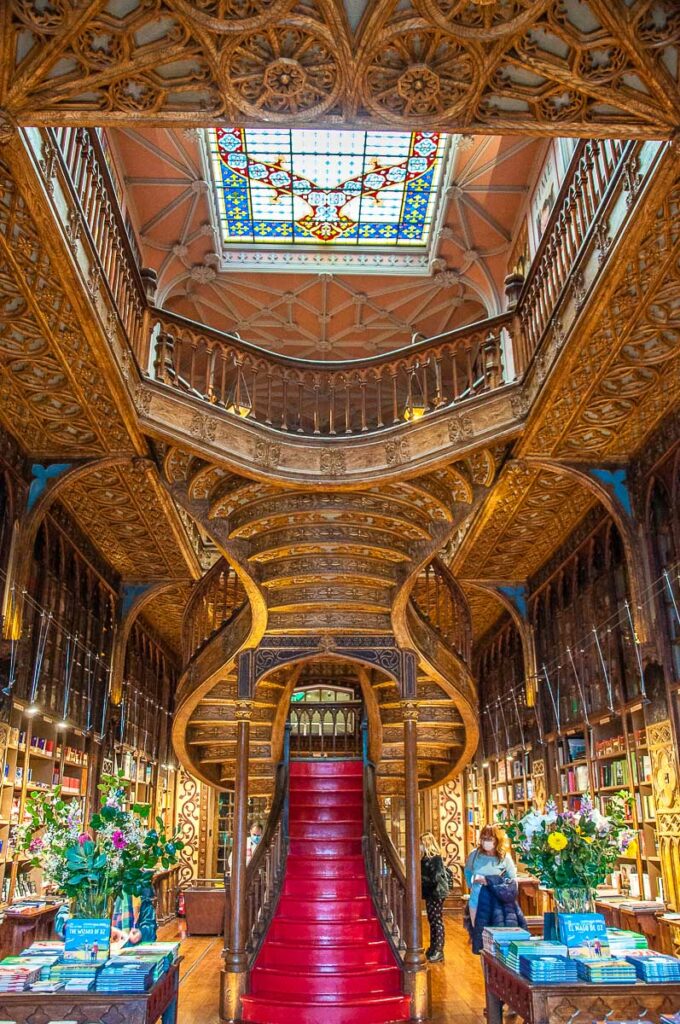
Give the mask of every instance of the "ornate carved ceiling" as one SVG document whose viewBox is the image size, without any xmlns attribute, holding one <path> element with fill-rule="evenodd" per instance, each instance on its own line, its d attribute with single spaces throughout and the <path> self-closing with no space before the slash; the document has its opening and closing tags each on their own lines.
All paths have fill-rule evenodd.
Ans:
<svg viewBox="0 0 680 1024">
<path fill-rule="evenodd" d="M 380 0 L 366 5 L 329 0 L 253 0 L 245 6 L 228 0 L 96 0 L 9 0 L 4 6 L 0 107 L 22 123 L 161 121 L 211 124 L 215 122 L 361 124 L 423 128 L 424 123 L 452 130 L 497 133 L 669 136 L 678 124 L 680 109 L 677 74 L 680 11 L 673 0 L 505 0 L 485 6 L 468 0 Z"/>
<path fill-rule="evenodd" d="M 503 283 L 510 253 L 544 149 L 542 140 L 492 137 L 465 138 L 456 145 L 442 224 L 435 247 L 435 275 L 390 277 L 384 274 L 269 273 L 266 261 L 259 271 L 240 272 L 219 270 L 219 245 L 211 225 L 212 186 L 206 185 L 196 131 L 136 127 L 108 132 L 128 214 L 133 223 L 144 263 L 158 272 L 157 303 L 190 318 L 226 331 L 237 331 L 244 340 L 297 357 L 340 360 L 363 357 L 409 344 L 415 332 L 427 338 L 503 310 Z"/>
</svg>

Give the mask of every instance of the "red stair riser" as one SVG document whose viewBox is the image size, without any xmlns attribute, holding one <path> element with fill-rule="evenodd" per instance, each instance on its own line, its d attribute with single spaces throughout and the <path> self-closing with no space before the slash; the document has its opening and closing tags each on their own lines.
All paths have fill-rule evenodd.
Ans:
<svg viewBox="0 0 680 1024">
<path fill-rule="evenodd" d="M 289 819 L 291 823 L 303 821 L 320 823 L 345 822 L 352 822 L 357 823 L 361 826 L 363 822 L 363 813 L 361 805 L 354 806 L 346 804 L 335 803 L 330 805 L 311 806 L 297 805 L 290 808 Z"/>
<path fill-rule="evenodd" d="M 302 1002 L 295 1003 L 244 996 L 242 1000 L 244 1021 L 260 1024 L 265 1021 L 269 1024 L 337 1024 L 385 1024 L 391 1022 L 408 1021 L 410 1000 L 403 996 L 374 1001 L 365 1006 L 358 1002 L 332 1005 L 324 1003 Z"/>
<path fill-rule="evenodd" d="M 341 932 L 339 932 L 338 923 L 334 921 L 325 922 L 283 919 L 277 915 L 273 921 L 267 934 L 272 941 L 291 942 L 311 942 L 327 945 L 337 944 L 339 937 L 346 943 L 359 943 L 384 939 L 380 924 L 376 918 L 347 922 L 343 923 Z"/>
<path fill-rule="evenodd" d="M 290 794 L 292 800 L 297 794 L 318 793 L 359 793 L 363 793 L 363 780 L 359 777 L 349 776 L 339 779 L 328 776 L 315 779 L 307 777 L 290 778 Z"/>
<path fill-rule="evenodd" d="M 297 856 L 289 855 L 286 870 L 286 879 L 291 878 L 365 878 L 365 869 L 362 855 L 331 858 Z"/>
<path fill-rule="evenodd" d="M 356 856 L 361 855 L 362 849 L 361 839 L 334 840 L 291 838 L 289 850 L 289 854 L 294 856 L 299 855 L 306 857 L 315 857 L 332 859 L 336 857 Z"/>
<path fill-rule="evenodd" d="M 363 779 L 363 767 L 362 762 L 357 760 L 353 761 L 344 760 L 336 761 L 319 759 L 312 761 L 291 761 L 290 768 L 290 776 L 292 780 L 301 777 L 311 777 L 316 780 L 321 777 L 332 777 L 338 779 L 353 776 Z"/>
<path fill-rule="evenodd" d="M 364 966 L 368 968 L 377 965 L 393 965 L 395 961 L 392 952 L 385 942 L 380 940 L 368 941 L 342 945 L 297 944 L 271 941 L 267 939 L 258 958 L 258 966 L 297 969 L 302 962 L 308 967 L 323 971 Z"/>
<path fill-rule="evenodd" d="M 318 921 L 322 919 L 332 922 L 344 922 L 366 918 L 370 916 L 374 909 L 370 897 L 366 896 L 349 899 L 326 900 L 322 901 L 310 899 L 303 901 L 296 897 L 282 895 L 279 902 L 278 911 L 282 916 L 289 919 Z"/>
<path fill-rule="evenodd" d="M 300 900 L 311 899 L 345 899 L 359 897 L 366 897 L 370 895 L 365 878 L 358 877 L 352 878 L 324 878 L 318 879 L 306 877 L 294 877 L 286 876 L 283 891 L 283 895 Z"/>
<path fill-rule="evenodd" d="M 323 841 L 354 839 L 361 839 L 363 830 L 362 822 L 319 822 L 291 821 L 289 830 L 291 839 L 319 839 Z"/>
<path fill-rule="evenodd" d="M 263 995 L 278 998 L 287 995 L 298 998 L 302 990 L 311 999 L 328 999 L 337 996 L 347 999 L 369 996 L 387 996 L 400 994 L 400 975 L 397 966 L 374 967 L 367 971 L 355 970 L 331 974 L 299 973 L 294 971 L 265 968 L 259 968 L 253 972 L 250 990 L 252 995 Z"/>
</svg>

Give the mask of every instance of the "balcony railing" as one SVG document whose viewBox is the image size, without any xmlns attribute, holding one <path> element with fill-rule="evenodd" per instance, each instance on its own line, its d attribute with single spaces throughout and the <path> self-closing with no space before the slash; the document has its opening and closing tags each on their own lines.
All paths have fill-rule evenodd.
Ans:
<svg viewBox="0 0 680 1024">
<path fill-rule="evenodd" d="M 344 363 L 291 359 L 148 305 L 145 289 L 146 272 L 140 271 L 138 255 L 120 211 L 116 190 L 97 131 L 62 127 L 48 132 L 44 149 L 59 166 L 74 203 L 64 226 L 67 239 L 87 238 L 98 270 L 142 368 L 147 366 L 153 349 L 155 379 L 172 389 L 281 432 L 313 436 L 355 435 L 378 431 L 428 415 L 496 389 L 526 371 L 546 332 L 554 325 L 565 297 L 576 292 L 584 261 L 597 252 L 602 265 L 613 240 L 607 234 L 612 206 L 625 192 L 630 206 L 641 183 L 636 162 L 647 143 L 592 140 L 579 143 L 526 280 L 517 275 L 508 286 L 509 312 L 381 356 Z M 47 179 L 55 172 L 44 158 L 40 163 Z"/>
<path fill-rule="evenodd" d="M 173 314 L 154 309 L 153 318 L 158 330 L 155 365 L 156 379 L 184 393 L 194 395 L 252 421 L 258 421 L 280 431 L 323 436 L 364 433 L 419 418 L 429 412 L 496 388 L 503 382 L 502 356 L 508 316 L 495 318 L 386 355 L 345 363 L 318 363 L 279 356 Z"/>
<path fill-rule="evenodd" d="M 289 712 L 291 757 L 321 757 L 358 756 L 361 752 L 360 730 L 361 726 L 361 702 L 347 701 L 345 702 L 328 702 L 296 703 L 292 704 Z"/>
<path fill-rule="evenodd" d="M 466 664 L 470 663 L 472 638 L 470 618 L 466 600 L 458 584 L 446 566 L 438 559 L 433 559 L 418 576 L 411 593 L 411 600 L 417 612 L 436 632 L 441 640 L 461 658 Z"/>
</svg>

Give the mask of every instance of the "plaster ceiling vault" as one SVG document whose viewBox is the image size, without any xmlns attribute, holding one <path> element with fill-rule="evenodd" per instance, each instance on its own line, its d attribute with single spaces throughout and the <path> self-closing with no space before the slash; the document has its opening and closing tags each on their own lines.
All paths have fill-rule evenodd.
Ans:
<svg viewBox="0 0 680 1024">
<path fill-rule="evenodd" d="M 133 122 L 151 118 L 168 123 L 313 123 L 436 128 L 455 131 L 668 137 L 679 123 L 678 52 L 680 12 L 674 0 L 510 0 L 481 5 L 467 0 L 377 0 L 369 4 L 336 0 L 253 0 L 245 5 L 226 0 L 9 0 L 3 6 L 0 101 L 7 118 L 26 124 Z"/>
<path fill-rule="evenodd" d="M 517 228 L 546 146 L 544 140 L 493 136 L 455 140 L 450 179 L 444 195 L 441 227 L 434 240 L 433 272 L 426 276 L 331 272 L 332 264 L 320 272 L 268 273 L 277 257 L 265 252 L 260 269 L 241 272 L 220 268 L 220 244 L 213 229 L 213 187 L 205 182 L 200 132 L 136 127 L 109 131 L 115 162 L 124 186 L 122 190 L 144 263 L 158 272 L 157 304 L 195 320 L 228 332 L 235 331 L 245 340 L 294 357 L 342 360 L 377 354 L 410 344 L 414 332 L 428 338 L 503 310 L 503 283 Z"/>
</svg>

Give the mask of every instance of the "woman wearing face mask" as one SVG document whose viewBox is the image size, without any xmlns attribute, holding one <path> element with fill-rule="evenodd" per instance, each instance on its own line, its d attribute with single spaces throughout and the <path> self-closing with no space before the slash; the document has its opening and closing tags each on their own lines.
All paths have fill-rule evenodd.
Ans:
<svg viewBox="0 0 680 1024">
<path fill-rule="evenodd" d="M 263 827 L 262 822 L 258 820 L 254 820 L 250 827 L 246 845 L 246 864 L 249 863 L 257 848 L 261 840 L 263 833 Z M 228 870 L 231 871 L 232 863 L 232 853 L 230 853 L 228 859 Z"/>
<path fill-rule="evenodd" d="M 483 928 L 487 926 L 514 926 L 525 927 L 525 921 L 517 901 L 516 867 L 512 859 L 505 834 L 493 825 L 487 825 L 481 830 L 478 848 L 471 853 L 465 865 L 465 876 L 470 892 L 468 907 L 470 920 L 466 923 L 472 939 L 473 953 L 481 952 Z"/>
</svg>

